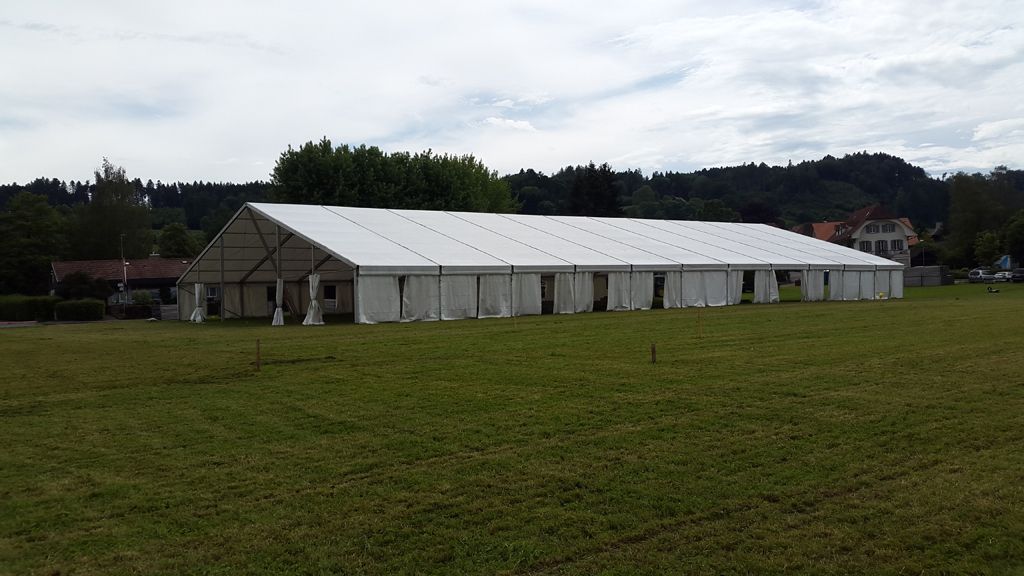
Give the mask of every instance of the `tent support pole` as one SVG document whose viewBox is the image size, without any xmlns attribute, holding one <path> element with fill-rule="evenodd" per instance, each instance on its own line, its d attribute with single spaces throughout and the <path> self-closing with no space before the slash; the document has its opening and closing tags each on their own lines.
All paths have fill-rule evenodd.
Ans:
<svg viewBox="0 0 1024 576">
<path fill-rule="evenodd" d="M 226 298 L 224 279 L 224 237 L 223 234 L 220 236 L 219 249 L 220 262 L 219 269 L 219 282 L 220 304 L 220 320 L 223 321 L 225 316 L 225 311 L 224 306 Z"/>
</svg>

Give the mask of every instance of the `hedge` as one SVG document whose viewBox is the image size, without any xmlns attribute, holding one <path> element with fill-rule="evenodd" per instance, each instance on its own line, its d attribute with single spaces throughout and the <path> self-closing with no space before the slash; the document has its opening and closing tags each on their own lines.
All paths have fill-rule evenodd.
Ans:
<svg viewBox="0 0 1024 576">
<path fill-rule="evenodd" d="M 55 308 L 56 318 L 63 321 L 73 320 L 82 321 L 103 320 L 105 309 L 105 304 L 103 301 L 94 299 L 83 299 L 81 300 L 71 300 L 58 303 Z"/>
<path fill-rule="evenodd" d="M 54 321 L 55 306 L 62 300 L 55 296 L 39 296 L 7 295 L 0 297 L 0 321 Z"/>
</svg>

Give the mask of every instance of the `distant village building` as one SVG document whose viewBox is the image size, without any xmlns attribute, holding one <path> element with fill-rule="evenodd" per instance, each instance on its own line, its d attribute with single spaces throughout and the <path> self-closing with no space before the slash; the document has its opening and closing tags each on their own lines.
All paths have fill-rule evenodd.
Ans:
<svg viewBox="0 0 1024 576">
<path fill-rule="evenodd" d="M 191 260 L 179 258 L 162 258 L 155 254 L 147 258 L 137 259 L 127 259 L 123 262 L 119 259 L 100 260 L 56 261 L 51 263 L 51 279 L 54 290 L 67 275 L 74 273 L 84 273 L 93 278 L 108 282 L 113 293 L 108 300 L 108 304 L 115 304 L 131 300 L 134 292 L 140 290 L 150 291 L 155 299 L 160 289 L 169 289 L 174 299 L 177 291 L 176 282 L 189 266 Z M 125 279 L 128 283 L 122 289 Z"/>
<path fill-rule="evenodd" d="M 819 239 L 839 244 L 910 266 L 910 248 L 918 243 L 918 238 L 908 218 L 896 216 L 878 203 L 855 211 L 847 220 L 802 224 L 794 227 L 793 231 Z"/>
</svg>

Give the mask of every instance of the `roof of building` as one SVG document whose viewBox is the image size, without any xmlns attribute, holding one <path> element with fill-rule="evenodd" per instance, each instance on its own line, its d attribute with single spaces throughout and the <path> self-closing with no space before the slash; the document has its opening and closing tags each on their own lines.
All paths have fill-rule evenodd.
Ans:
<svg viewBox="0 0 1024 576">
<path fill-rule="evenodd" d="M 913 231 L 913 227 L 909 218 L 895 216 L 886 208 L 879 204 L 874 204 L 854 211 L 846 221 L 834 221 L 818 222 L 800 225 L 792 229 L 795 231 L 822 240 L 837 243 L 846 243 L 854 233 L 862 227 L 867 222 L 877 220 L 897 220 L 906 226 L 909 230 Z M 912 233 L 908 237 L 908 246 L 912 246 L 918 243 L 918 236 Z"/>
<path fill-rule="evenodd" d="M 65 261 L 52 262 L 52 269 L 57 282 L 61 282 L 66 275 L 77 272 L 83 272 L 95 278 L 111 281 L 119 281 L 126 275 L 129 282 L 133 280 L 177 280 L 189 267 L 191 260 L 178 258 L 164 258 L 156 256 L 141 259 L 127 259 L 125 266 L 120 259 Z"/>
</svg>

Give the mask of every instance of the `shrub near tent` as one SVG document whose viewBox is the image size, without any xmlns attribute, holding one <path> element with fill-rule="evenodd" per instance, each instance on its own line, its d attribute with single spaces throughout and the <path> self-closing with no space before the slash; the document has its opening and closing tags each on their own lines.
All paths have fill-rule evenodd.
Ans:
<svg viewBox="0 0 1024 576">
<path fill-rule="evenodd" d="M 52 296 L 36 296 L 9 295 L 0 297 L 0 321 L 50 321 L 54 319 L 54 307 L 62 300 L 58 297 Z"/>
<path fill-rule="evenodd" d="M 55 307 L 55 311 L 57 320 L 66 321 L 89 321 L 102 320 L 105 312 L 105 304 L 102 300 L 88 299 L 59 302 Z"/>
</svg>

